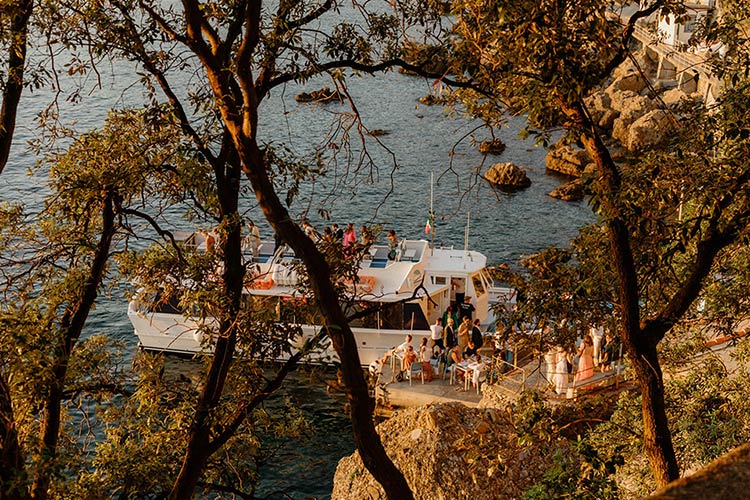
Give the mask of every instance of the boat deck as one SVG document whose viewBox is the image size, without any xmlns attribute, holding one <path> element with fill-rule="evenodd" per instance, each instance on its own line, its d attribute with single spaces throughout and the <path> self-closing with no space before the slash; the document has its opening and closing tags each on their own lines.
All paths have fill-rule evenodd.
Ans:
<svg viewBox="0 0 750 500">
<path fill-rule="evenodd" d="M 493 378 L 488 382 L 487 377 L 483 375 L 479 393 L 475 388 L 465 389 L 463 382 L 451 384 L 448 372 L 444 379 L 439 375 L 430 382 L 422 383 L 420 376 L 415 375 L 410 385 L 408 380 L 401 382 L 395 380 L 390 366 L 385 366 L 379 380 L 380 388 L 376 397 L 384 398 L 388 405 L 395 407 L 421 406 L 426 404 L 448 402 L 460 402 L 469 406 L 477 406 L 483 396 L 483 392 L 489 388 L 511 401 L 517 399 L 524 389 L 535 389 L 544 391 L 551 402 L 560 402 L 575 397 L 579 397 L 623 382 L 622 370 L 604 372 L 596 371 L 593 376 L 577 384 L 572 383 L 572 375 L 570 386 L 573 390 L 564 395 L 557 395 L 541 370 L 539 360 L 533 360 L 525 363 L 517 369 L 504 374 L 499 380 Z"/>
</svg>

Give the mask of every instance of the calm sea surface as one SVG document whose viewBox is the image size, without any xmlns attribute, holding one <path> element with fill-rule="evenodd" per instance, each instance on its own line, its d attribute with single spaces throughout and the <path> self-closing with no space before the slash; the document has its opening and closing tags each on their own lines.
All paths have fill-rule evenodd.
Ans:
<svg viewBox="0 0 750 500">
<path fill-rule="evenodd" d="M 329 179 L 304 188 L 304 197 L 291 208 L 294 215 L 308 212 L 314 223 L 323 225 L 317 209 L 326 208 L 332 220 L 342 224 L 380 223 L 397 231 L 400 237 L 422 238 L 430 202 L 430 173 L 435 173 L 434 207 L 438 217 L 436 242 L 463 248 L 468 213 L 470 247 L 486 254 L 490 263 L 516 264 L 521 257 L 551 245 L 566 245 L 579 227 L 593 219 L 585 203 L 566 203 L 550 198 L 545 194 L 560 184 L 559 179 L 545 174 L 544 161 L 545 151 L 515 138 L 524 124 L 522 119 L 511 119 L 505 127 L 494 132 L 508 145 L 502 156 L 482 158 L 472 143 L 490 136 L 472 120 L 449 117 L 442 108 L 419 105 L 416 99 L 430 92 L 430 83 L 422 79 L 391 73 L 379 78 L 350 76 L 347 82 L 365 127 L 388 131 L 376 141 L 368 136 L 365 149 L 374 163 L 368 175 L 353 176 L 343 154 L 329 170 Z M 297 377 L 289 385 L 287 392 L 318 425 L 319 431 L 308 444 L 290 443 L 270 470 L 263 491 L 283 490 L 294 498 L 308 496 L 327 497 L 331 492 L 332 477 L 338 458 L 353 451 L 349 422 L 344 415 L 342 401 L 328 396 L 323 387 L 313 386 Z M 293 85 L 275 91 L 262 108 L 262 133 L 265 140 L 304 155 L 323 140 L 341 113 L 351 113 L 346 104 L 297 104 L 293 97 L 301 90 L 309 91 L 331 83 L 321 80 L 300 87 Z M 79 103 L 67 102 L 65 92 L 59 97 L 61 120 L 84 131 L 101 125 L 111 107 L 138 106 L 143 97 L 133 69 L 125 67 L 103 67 L 102 89 L 94 88 L 94 81 L 83 81 L 88 91 Z M 38 206 L 44 194 L 45 175 L 27 176 L 27 171 L 37 160 L 24 144 L 39 136 L 34 116 L 49 103 L 50 93 L 38 92 L 23 97 L 15 145 L 9 165 L 0 177 L 0 201 L 24 201 Z M 88 332 L 105 333 L 126 343 L 133 353 L 137 343 L 126 315 L 127 304 L 124 296 L 103 301 L 89 321 Z M 497 194 L 476 175 L 496 161 L 510 161 L 526 167 L 533 186 L 514 195 Z M 348 184 L 337 196 L 326 196 L 335 183 Z M 263 237 L 270 238 L 270 229 L 255 216 Z M 356 143 L 351 154 L 355 163 L 362 155 L 362 147 Z M 189 361 L 173 361 L 182 369 L 190 369 Z M 245 207 L 250 215 L 257 213 L 249 200 Z M 359 141 L 358 133 L 352 132 L 354 142 Z"/>
</svg>

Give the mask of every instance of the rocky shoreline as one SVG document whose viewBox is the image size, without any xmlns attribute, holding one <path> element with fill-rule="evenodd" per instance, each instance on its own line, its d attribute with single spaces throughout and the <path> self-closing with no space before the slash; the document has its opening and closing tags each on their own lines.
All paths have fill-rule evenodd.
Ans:
<svg viewBox="0 0 750 500">
<path fill-rule="evenodd" d="M 680 126 L 679 107 L 700 99 L 695 81 L 683 82 L 679 89 L 675 80 L 661 80 L 656 78 L 657 62 L 649 58 L 645 51 L 634 54 L 634 61 L 628 60 L 615 70 L 612 77 L 604 84 L 603 88 L 585 99 L 585 104 L 588 112 L 616 158 L 663 144 Z M 550 192 L 549 196 L 568 201 L 579 201 L 586 196 L 585 176 L 592 171 L 593 165 L 585 150 L 561 141 L 552 147 L 546 157 L 546 169 L 572 178 L 569 182 Z M 512 184 L 502 184 L 501 190 L 514 191 L 529 186 L 524 179 L 509 171 L 523 168 L 513 169 L 504 163 L 492 165 L 484 177 L 493 184 L 508 182 Z"/>
</svg>

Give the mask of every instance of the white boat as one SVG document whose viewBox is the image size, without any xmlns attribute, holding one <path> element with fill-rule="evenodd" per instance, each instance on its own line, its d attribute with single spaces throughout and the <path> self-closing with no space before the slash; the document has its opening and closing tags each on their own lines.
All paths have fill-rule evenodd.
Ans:
<svg viewBox="0 0 750 500">
<path fill-rule="evenodd" d="M 348 297 L 360 307 L 380 306 L 379 312 L 350 322 L 356 340 L 361 362 L 364 367 L 381 356 L 389 349 L 402 343 L 406 334 L 413 335 L 413 345 L 418 346 L 421 338 L 430 335 L 430 326 L 462 292 L 470 298 L 475 308 L 474 317 L 479 318 L 485 330 L 493 325 L 494 317 L 490 304 L 498 301 L 509 302 L 513 301 L 512 290 L 495 286 L 486 268 L 486 256 L 475 251 L 450 248 L 432 248 L 425 240 L 401 240 L 394 255 L 385 245 L 374 245 L 360 264 L 357 283 L 347 283 Z M 176 305 L 167 303 L 153 306 L 154 301 L 144 301 L 136 295 L 129 303 L 128 313 L 141 347 L 147 350 L 185 354 L 191 354 L 212 349 L 199 332 L 205 331 L 198 319 L 180 311 Z M 283 246 L 275 251 L 273 242 L 262 242 L 254 262 L 255 271 L 244 292 L 256 298 L 266 298 L 265 306 L 275 308 L 277 314 L 294 323 L 293 313 L 282 313 L 281 309 L 294 302 L 289 299 L 299 296 L 297 268 L 299 264 L 292 252 Z M 335 357 L 332 346 L 311 354 L 311 359 Z M 320 326 L 302 324 L 303 337 L 300 342 L 319 331 Z M 200 248 L 206 241 L 196 232 L 187 239 Z"/>
</svg>

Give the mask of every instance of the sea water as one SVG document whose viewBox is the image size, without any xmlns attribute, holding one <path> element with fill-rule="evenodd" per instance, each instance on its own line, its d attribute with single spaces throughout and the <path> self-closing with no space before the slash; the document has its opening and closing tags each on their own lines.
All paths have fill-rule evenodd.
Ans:
<svg viewBox="0 0 750 500">
<path fill-rule="evenodd" d="M 509 118 L 505 126 L 493 132 L 508 145 L 504 153 L 497 157 L 480 155 L 474 143 L 491 137 L 476 121 L 460 116 L 450 117 L 442 107 L 421 105 L 416 99 L 436 90 L 431 81 L 392 72 L 378 77 L 347 77 L 348 89 L 358 108 L 362 125 L 368 129 L 382 129 L 389 132 L 375 139 L 363 133 L 364 146 L 355 127 L 350 132 L 353 138 L 350 164 L 342 153 L 329 167 L 328 177 L 312 186 L 303 186 L 301 198 L 290 208 L 293 216 L 308 216 L 319 228 L 328 223 L 378 224 L 395 229 L 401 238 L 431 238 L 423 232 L 431 204 L 436 215 L 435 243 L 462 248 L 467 240 L 469 248 L 487 254 L 489 263 L 517 265 L 520 258 L 552 245 L 566 246 L 579 227 L 594 219 L 585 201 L 569 203 L 550 198 L 547 193 L 560 184 L 560 179 L 546 174 L 543 149 L 516 138 L 525 124 L 523 118 Z M 287 393 L 319 428 L 309 443 L 288 443 L 275 463 L 266 470 L 262 492 L 284 491 L 293 498 L 330 496 L 333 472 L 339 457 L 353 452 L 351 429 L 341 400 L 326 394 L 325 388 L 297 377 L 287 385 Z M 284 146 L 303 156 L 324 140 L 332 125 L 352 112 L 347 103 L 301 104 L 294 101 L 295 94 L 333 84 L 318 78 L 302 86 L 291 84 L 273 91 L 261 108 L 260 133 L 264 141 Z M 81 82 L 88 91 L 80 101 L 66 101 L 64 92 L 59 98 L 61 121 L 85 131 L 101 125 L 111 107 L 139 106 L 144 98 L 133 69 L 117 64 L 102 72 L 101 89 L 89 74 Z M 39 91 L 25 94 L 21 104 L 15 141 L 9 164 L 0 176 L 0 201 L 24 201 L 38 207 L 46 190 L 43 171 L 29 178 L 26 171 L 39 159 L 26 147 L 27 142 L 40 136 L 34 116 L 49 104 L 51 93 Z M 88 322 L 86 333 L 104 333 L 124 343 L 133 354 L 138 344 L 126 315 L 127 297 L 124 293 L 102 300 Z M 532 182 L 531 187 L 515 194 L 496 193 L 480 176 L 495 161 L 510 161 L 525 168 Z M 249 198 L 242 209 L 257 222 L 265 239 L 273 235 Z M 356 176 L 352 173 L 360 158 L 372 159 L 372 165 L 365 162 Z"/>
</svg>

